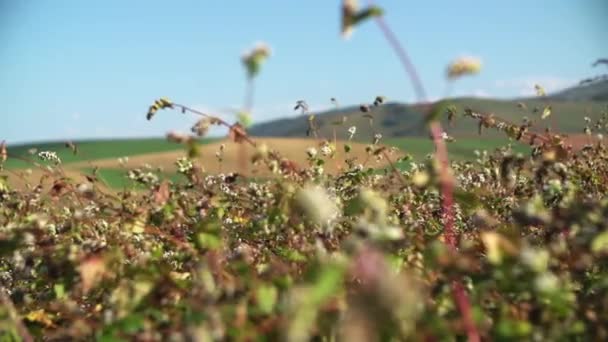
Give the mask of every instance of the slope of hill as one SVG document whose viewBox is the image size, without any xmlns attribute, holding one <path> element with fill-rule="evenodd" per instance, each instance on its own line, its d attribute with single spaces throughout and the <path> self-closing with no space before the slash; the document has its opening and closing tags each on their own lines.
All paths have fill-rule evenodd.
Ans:
<svg viewBox="0 0 608 342">
<path fill-rule="evenodd" d="M 564 90 L 552 95 L 551 98 L 560 100 L 573 101 L 589 100 L 592 101 L 608 101 L 608 80 L 604 74 L 604 78 L 598 81 L 581 85 Z"/>
<path fill-rule="evenodd" d="M 521 122 L 525 116 L 536 121 L 540 129 L 550 126 L 555 130 L 566 133 L 581 133 L 584 126 L 584 117 L 598 118 L 608 106 L 608 101 L 575 101 L 528 99 L 519 101 L 472 98 L 458 98 L 451 101 L 461 114 L 465 108 L 470 108 L 476 111 L 487 113 L 493 113 L 505 120 L 516 123 Z M 347 129 L 352 126 L 358 127 L 354 140 L 365 141 L 372 139 L 374 133 L 380 133 L 385 137 L 417 137 L 427 136 L 427 131 L 424 124 L 424 115 L 419 106 L 397 103 L 391 103 L 372 109 L 373 125 L 370 127 L 369 120 L 355 106 L 318 114 L 316 116 L 316 122 L 319 128 L 320 137 L 333 138 L 333 130 L 336 130 L 338 139 L 345 139 L 348 135 Z M 298 117 L 273 121 L 256 125 L 251 128 L 250 133 L 255 136 L 294 137 L 305 137 L 308 126 L 307 116 L 303 115 Z M 465 118 L 461 118 L 456 121 L 452 127 L 447 128 L 448 132 L 456 137 L 476 136 L 478 128 L 475 121 Z M 546 120 L 541 121 L 540 114 L 546 105 L 551 105 L 553 114 Z M 334 125 L 333 122 L 340 120 L 344 116 L 348 118 L 343 125 Z M 497 137 L 496 133 L 488 131 L 488 136 Z"/>
<path fill-rule="evenodd" d="M 510 122 L 519 123 L 525 116 L 539 123 L 539 129 L 549 126 L 555 130 L 566 133 L 580 133 L 584 126 L 584 117 L 597 118 L 608 108 L 608 82 L 598 82 L 590 85 L 574 87 L 544 98 L 536 98 L 513 100 L 503 100 L 479 98 L 456 98 L 451 100 L 461 114 L 466 107 L 481 112 L 492 113 Z M 421 106 L 401 103 L 389 103 L 382 106 L 372 108 L 373 125 L 371 128 L 368 120 L 358 107 L 352 106 L 316 114 L 316 120 L 320 135 L 327 138 L 332 137 L 335 128 L 339 139 L 348 137 L 347 129 L 351 126 L 357 126 L 356 140 L 365 141 L 372 139 L 374 133 L 379 132 L 386 137 L 427 136 Z M 302 115 L 294 118 L 282 119 L 255 125 L 250 130 L 250 134 L 257 136 L 292 137 L 305 137 L 308 126 L 307 115 Z M 459 119 L 448 131 L 455 136 L 477 136 L 477 123 L 468 119 Z M 552 116 L 541 122 L 540 117 L 543 108 L 549 104 L 552 108 Z M 346 122 L 340 126 L 332 124 L 336 121 L 340 121 L 343 117 L 347 117 Z M 488 136 L 495 137 L 496 133 L 489 131 Z"/>
</svg>

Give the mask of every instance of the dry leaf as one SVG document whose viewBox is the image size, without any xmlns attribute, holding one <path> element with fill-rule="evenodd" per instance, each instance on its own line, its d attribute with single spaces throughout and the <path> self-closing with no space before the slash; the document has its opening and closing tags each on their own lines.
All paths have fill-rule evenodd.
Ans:
<svg viewBox="0 0 608 342">
<path fill-rule="evenodd" d="M 50 192 L 51 197 L 55 198 L 55 199 L 59 197 L 65 193 L 67 189 L 67 184 L 65 180 L 66 179 L 59 179 L 54 182 Z"/>
<path fill-rule="evenodd" d="M 159 206 L 164 206 L 170 197 L 170 191 L 169 182 L 165 180 L 158 187 L 155 191 L 154 194 L 154 203 Z"/>
<path fill-rule="evenodd" d="M 85 294 L 94 287 L 102 278 L 106 271 L 106 266 L 105 262 L 101 256 L 93 256 L 83 261 L 78 267 L 82 283 L 82 289 Z"/>
<path fill-rule="evenodd" d="M 241 143 L 246 139 L 247 135 L 246 131 L 245 130 L 240 123 L 236 123 L 230 127 L 229 134 L 229 138 L 235 142 L 237 143 Z"/>
</svg>

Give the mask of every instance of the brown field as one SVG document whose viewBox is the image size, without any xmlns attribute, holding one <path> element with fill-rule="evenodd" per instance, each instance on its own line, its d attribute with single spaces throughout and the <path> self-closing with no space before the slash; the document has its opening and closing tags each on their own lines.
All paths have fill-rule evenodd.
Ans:
<svg viewBox="0 0 608 342">
<path fill-rule="evenodd" d="M 572 134 L 567 137 L 566 141 L 567 143 L 572 145 L 572 146 L 575 151 L 580 149 L 585 145 L 592 143 L 596 143 L 598 140 L 596 136 L 595 135 L 589 136 L 585 134 Z M 607 138 L 604 138 L 604 143 L 606 139 Z"/>
<path fill-rule="evenodd" d="M 264 165 L 252 166 L 249 161 L 256 150 L 248 144 L 240 145 L 228 140 L 213 143 L 201 146 L 201 154 L 198 160 L 206 172 L 213 173 L 241 171 L 244 175 L 253 176 L 267 176 L 271 174 Z M 319 150 L 319 142 L 311 139 L 291 138 L 257 138 L 256 143 L 261 144 L 266 144 L 270 149 L 279 152 L 281 156 L 290 160 L 303 167 L 307 165 L 306 149 L 313 146 Z M 172 173 L 176 171 L 175 160 L 186 155 L 184 150 L 168 152 L 146 154 L 129 157 L 125 164 L 126 168 L 138 168 L 145 164 L 161 168 L 166 172 Z M 88 162 L 80 162 L 63 165 L 63 171 L 66 176 L 77 181 L 85 181 L 83 169 L 90 168 L 95 166 L 101 169 L 117 169 L 122 168 L 117 158 L 101 159 Z M 14 186 L 23 187 L 25 183 L 36 184 L 45 173 L 42 169 L 32 168 L 30 174 L 25 174 L 24 170 L 13 170 L 9 175 L 9 182 Z M 344 142 L 338 141 L 336 157 L 332 159 L 326 158 L 325 172 L 333 173 L 345 166 Z M 351 143 L 352 150 L 349 154 L 349 158 L 356 158 L 358 163 L 363 164 L 368 156 L 365 150 L 365 144 L 357 143 Z M 378 162 L 373 158 L 369 158 L 366 166 L 382 167 L 388 165 L 386 159 Z M 244 173 L 241 167 L 240 159 L 242 146 L 244 149 L 247 168 Z M 220 144 L 226 144 L 221 164 L 216 157 L 216 152 L 220 150 Z M 394 160 L 401 156 L 401 153 L 394 153 L 391 158 Z M 22 178 L 16 175 L 22 173 Z M 50 184 L 47 180 L 45 184 Z"/>
</svg>

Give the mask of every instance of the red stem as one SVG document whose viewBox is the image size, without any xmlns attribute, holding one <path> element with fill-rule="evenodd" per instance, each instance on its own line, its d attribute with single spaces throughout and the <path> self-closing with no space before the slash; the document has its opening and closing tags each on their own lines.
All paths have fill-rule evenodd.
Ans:
<svg viewBox="0 0 608 342">
<path fill-rule="evenodd" d="M 452 249 L 456 249 L 457 238 L 453 228 L 454 223 L 453 204 L 453 183 L 449 171 L 449 161 L 447 148 L 442 136 L 443 131 L 441 125 L 438 121 L 434 121 L 430 125 L 431 132 L 436 149 L 436 157 L 440 164 L 440 181 L 443 195 L 442 208 L 443 213 L 445 242 Z M 403 47 L 383 18 L 380 16 L 376 18 L 376 22 L 388 42 L 397 55 L 413 86 L 418 100 L 423 104 L 427 104 L 427 96 L 420 78 L 411 60 Z M 473 321 L 471 305 L 467 295 L 460 281 L 457 280 L 452 283 L 453 297 L 464 321 L 468 339 L 470 341 L 480 341 L 480 335 Z M 369 6 L 373 5 L 373 0 L 368 0 Z"/>
<path fill-rule="evenodd" d="M 452 294 L 455 301 L 460 310 L 467 333 L 468 340 L 472 342 L 477 342 L 481 341 L 479 333 L 473 319 L 472 309 L 470 303 L 467 293 L 464 288 L 461 282 L 457 280 L 452 282 Z"/>
</svg>

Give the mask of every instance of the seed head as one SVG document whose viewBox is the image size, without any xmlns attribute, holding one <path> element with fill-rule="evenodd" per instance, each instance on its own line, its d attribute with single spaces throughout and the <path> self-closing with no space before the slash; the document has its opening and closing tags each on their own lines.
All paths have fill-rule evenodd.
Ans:
<svg viewBox="0 0 608 342">
<path fill-rule="evenodd" d="M 472 57 L 462 57 L 455 60 L 448 65 L 447 72 L 447 78 L 451 80 L 467 75 L 473 75 L 478 73 L 481 69 L 481 62 L 478 58 Z"/>
</svg>

